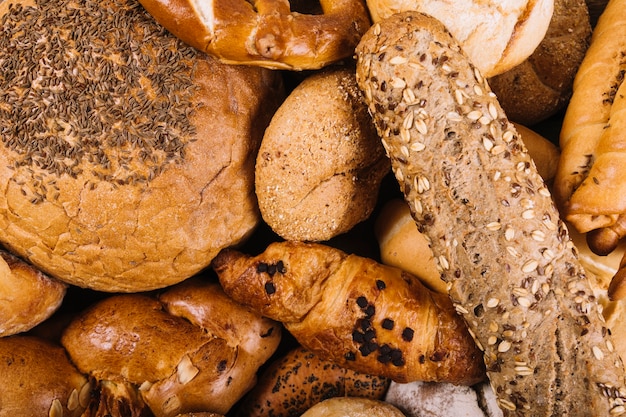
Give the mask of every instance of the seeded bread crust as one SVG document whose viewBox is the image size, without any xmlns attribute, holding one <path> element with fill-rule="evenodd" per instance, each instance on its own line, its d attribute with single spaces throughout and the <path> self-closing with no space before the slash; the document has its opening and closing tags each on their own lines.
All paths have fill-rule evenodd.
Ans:
<svg viewBox="0 0 626 417">
<path fill-rule="evenodd" d="M 165 287 L 188 278 L 204 268 L 221 248 L 246 240 L 260 220 L 254 189 L 254 161 L 264 129 L 283 96 L 278 74 L 259 68 L 227 66 L 185 45 L 157 24 L 135 0 L 84 1 L 80 5 L 56 0 L 36 0 L 34 9 L 13 1 L 4 3 L 0 58 L 4 60 L 0 72 L 0 126 L 0 227 L 4 230 L 0 239 L 6 246 L 48 274 L 73 285 L 105 291 L 133 292 Z"/>
<path fill-rule="evenodd" d="M 385 394 L 390 383 L 388 379 L 361 373 L 341 367 L 330 361 L 324 360 L 304 347 L 296 347 L 269 365 L 259 377 L 257 384 L 244 398 L 236 410 L 236 415 L 251 417 L 262 417 L 266 416 L 279 417 L 299 416 L 311 407 L 327 398 L 348 396 L 381 400 Z"/>
<path fill-rule="evenodd" d="M 444 381 L 460 384 L 473 384 L 485 378 L 480 353 L 446 295 L 430 291 L 415 277 L 398 269 L 380 264 L 371 259 L 349 254 L 323 244 L 285 241 L 272 243 L 260 255 L 250 256 L 233 249 L 225 249 L 215 258 L 212 264 L 226 293 L 236 301 L 248 306 L 264 316 L 280 321 L 299 343 L 323 359 L 362 373 L 381 376 L 400 382 L 419 380 Z"/>
<path fill-rule="evenodd" d="M 392 168 L 421 231 L 428 237 L 443 280 L 448 284 L 450 297 L 484 354 L 488 376 L 506 416 L 561 416 L 622 415 L 626 391 L 622 361 L 617 354 L 584 270 L 548 191 L 514 127 L 508 120 L 485 80 L 440 21 L 423 14 L 408 12 L 396 15 L 371 27 L 357 48 L 357 77 L 392 163 Z"/>
<path fill-rule="evenodd" d="M 624 12 L 626 0 L 611 0 L 595 26 L 590 45 L 577 73 L 572 97 L 567 108 L 560 133 L 560 144 L 562 152 L 554 188 L 556 200 L 565 218 L 581 233 L 588 233 L 592 250 L 599 254 L 607 254 L 615 248 L 620 238 L 626 236 L 626 176 L 624 172 L 626 157 L 623 151 L 624 143 L 623 133 L 626 120 L 626 84 L 624 80 L 626 72 L 626 18 Z"/>
</svg>

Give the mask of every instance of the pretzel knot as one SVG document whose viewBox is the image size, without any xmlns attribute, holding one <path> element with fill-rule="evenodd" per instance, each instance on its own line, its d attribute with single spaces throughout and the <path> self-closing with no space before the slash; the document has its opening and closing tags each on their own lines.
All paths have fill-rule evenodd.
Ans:
<svg viewBox="0 0 626 417">
<path fill-rule="evenodd" d="M 253 65 L 274 69 L 305 70 L 317 69 L 352 56 L 356 45 L 370 25 L 369 15 L 364 0 L 319 0 L 321 13 L 308 13 L 292 11 L 289 0 L 139 0 L 144 7 L 161 25 L 184 42 L 227 63 Z"/>
</svg>

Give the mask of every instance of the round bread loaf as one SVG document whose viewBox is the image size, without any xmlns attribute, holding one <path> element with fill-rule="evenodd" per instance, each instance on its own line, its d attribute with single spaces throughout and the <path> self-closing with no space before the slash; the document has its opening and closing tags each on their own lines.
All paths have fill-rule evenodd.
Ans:
<svg viewBox="0 0 626 417">
<path fill-rule="evenodd" d="M 0 250 L 0 310 L 0 337 L 11 335 L 29 330 L 49 318 L 62 305 L 67 289 L 67 284 L 47 276 L 29 264 L 6 251 Z"/>
<path fill-rule="evenodd" d="M 226 66 L 186 45 L 160 27 L 136 0 L 88 0 L 69 4 L 60 0 L 34 0 L 27 3 L 16 1 L 0 3 L 1 32 L 0 37 L 0 184 L 0 239 L 7 247 L 47 273 L 71 284 L 103 291 L 132 292 L 164 287 L 179 282 L 204 268 L 221 248 L 242 242 L 260 221 L 254 190 L 254 161 L 262 134 L 281 97 L 282 85 L 278 75 L 266 69 Z"/>
<path fill-rule="evenodd" d="M 409 11 L 418 11 L 433 16 L 443 23 L 462 46 L 472 62 L 481 72 L 484 77 L 491 77 L 509 70 L 522 62 L 532 54 L 546 34 L 554 8 L 554 0 L 521 0 L 495 1 L 473 0 L 469 1 L 441 0 L 366 0 L 373 21 L 377 22 L 398 12 Z"/>
<path fill-rule="evenodd" d="M 565 108 L 571 96 L 574 78 L 587 49 L 591 33 L 590 17 L 585 0 L 555 0 L 553 16 L 545 36 L 534 52 L 523 62 L 506 72 L 489 79 L 489 84 L 510 120 L 530 126 L 546 119 Z"/>
<path fill-rule="evenodd" d="M 399 409 L 392 405 L 383 401 L 364 398 L 352 397 L 333 397 L 318 403 L 305 412 L 301 417 L 406 417 Z"/>
<path fill-rule="evenodd" d="M 256 192 L 262 217 L 275 233 L 288 240 L 312 241 L 324 241 L 348 231 L 358 223 L 369 217 L 376 204 L 380 185 L 390 166 L 356 84 L 354 69 L 342 68 L 329 69 L 312 75 L 301 82 L 291 93 L 276 112 L 265 132 L 260 148 L 256 165 Z"/>
<path fill-rule="evenodd" d="M 35 337 L 18 335 L 0 338 L 0 393 L 0 417 L 38 417 L 42 416 L 55 417 L 77 417 L 82 416 L 91 399 L 91 385 L 86 377 L 80 373 L 70 361 L 62 347 L 51 342 Z"/>
</svg>

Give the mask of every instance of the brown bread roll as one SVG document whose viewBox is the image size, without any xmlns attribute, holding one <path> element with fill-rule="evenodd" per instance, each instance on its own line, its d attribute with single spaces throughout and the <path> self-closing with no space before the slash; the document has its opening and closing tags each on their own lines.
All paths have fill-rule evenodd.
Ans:
<svg viewBox="0 0 626 417">
<path fill-rule="evenodd" d="M 80 371 L 91 376 L 99 385 L 99 397 L 93 407 L 103 409 L 115 416 L 112 405 L 124 403 L 126 408 L 133 408 L 138 416 L 148 412 L 157 417 L 168 417 L 183 413 L 201 410 L 224 414 L 254 385 L 258 368 L 275 352 L 281 338 L 280 325 L 268 319 L 263 318 L 234 302 L 224 294 L 217 283 L 188 280 L 169 289 L 158 299 L 142 294 L 113 295 L 97 303 L 73 320 L 64 331 L 61 342 Z"/>
<path fill-rule="evenodd" d="M 381 264 L 371 259 L 350 254 L 323 244 L 291 241 L 273 242 L 260 254 L 253 257 L 232 249 L 223 249 L 212 264 L 227 295 L 263 315 L 281 322 L 300 344 L 324 359 L 365 374 L 377 375 L 400 382 L 417 380 L 442 381 L 469 385 L 485 379 L 484 369 L 480 354 L 465 326 L 446 296 L 429 290 L 415 277 L 399 269 Z"/>
<path fill-rule="evenodd" d="M 376 24 L 364 36 L 357 49 L 357 78 L 392 162 L 392 169 L 421 231 L 427 235 L 452 301 L 483 353 L 489 379 L 505 416 L 566 416 L 617 415 L 625 413 L 626 384 L 623 364 L 615 349 L 595 295 L 549 192 L 513 125 L 509 122 L 487 82 L 442 23 L 430 16 L 407 11 Z"/>
<path fill-rule="evenodd" d="M 65 417 L 77 417 L 82 416 L 90 401 L 92 387 L 86 376 L 80 373 L 69 359 L 64 349 L 56 344 L 33 336 L 16 335 L 0 338 L 0 412 L 0 417 Z"/>
<path fill-rule="evenodd" d="M 563 110 L 567 105 L 571 96 L 574 78 L 587 49 L 591 32 L 591 27 L 588 9 L 584 0 L 555 0 L 553 14 L 547 32 L 535 50 L 525 61 L 505 72 L 489 79 L 489 84 L 509 119 L 515 122 L 530 126 L 545 120 Z"/>
<path fill-rule="evenodd" d="M 327 70 L 310 76 L 300 83 L 277 110 L 265 132 L 257 158 L 255 173 L 255 188 L 262 217 L 275 233 L 287 240 L 316 241 L 325 241 L 344 233 L 370 216 L 376 204 L 381 181 L 389 171 L 389 164 L 356 84 L 353 68 L 340 67 Z"/>
<path fill-rule="evenodd" d="M 484 77 L 490 77 L 500 74 L 519 64 L 531 55 L 545 35 L 550 23 L 554 8 L 554 0 L 511 0 L 504 2 L 473 0 L 467 1 L 412 0 L 366 0 L 374 23 L 390 16 L 395 13 L 405 11 L 417 11 L 431 15 L 441 21 L 461 44 L 475 66 L 479 68 Z"/>
<path fill-rule="evenodd" d="M 332 362 L 323 359 L 314 353 L 303 347 L 296 347 L 270 364 L 259 377 L 257 384 L 244 398 L 236 410 L 237 416 L 256 417 L 268 416 L 277 417 L 292 417 L 299 416 L 314 405 L 326 399 L 334 397 L 350 397 L 367 398 L 379 400 L 383 398 L 390 383 L 390 379 L 360 373 L 349 369 L 343 368 Z"/>
<path fill-rule="evenodd" d="M 258 68 L 226 66 L 184 44 L 155 22 L 136 0 L 83 1 L 70 7 L 59 0 L 33 0 L 0 2 L 0 85 L 0 102 L 9 104 L 0 107 L 2 134 L 0 149 L 0 242 L 48 274 L 73 285 L 111 292 L 131 292 L 166 287 L 198 273 L 222 247 L 242 242 L 260 221 L 254 190 L 254 161 L 263 131 L 282 96 L 279 74 Z"/>
<path fill-rule="evenodd" d="M 8 252 L 0 249 L 0 337 L 16 334 L 30 330 L 50 317 L 61 305 L 64 299 L 68 285 L 46 275 L 33 266 Z"/>
</svg>

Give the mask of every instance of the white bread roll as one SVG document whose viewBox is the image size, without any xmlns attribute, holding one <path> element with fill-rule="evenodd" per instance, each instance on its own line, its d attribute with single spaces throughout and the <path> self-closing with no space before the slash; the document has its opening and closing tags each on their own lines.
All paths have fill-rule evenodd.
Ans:
<svg viewBox="0 0 626 417">
<path fill-rule="evenodd" d="M 502 73 L 521 63 L 532 54 L 544 37 L 549 26 L 554 8 L 554 0 L 519 0 L 489 1 L 475 0 L 469 1 L 439 0 L 366 0 L 373 21 L 376 22 L 397 12 L 415 10 L 431 15 L 441 21 L 460 43 L 474 65 L 479 68 L 484 77 L 491 77 Z"/>
</svg>

